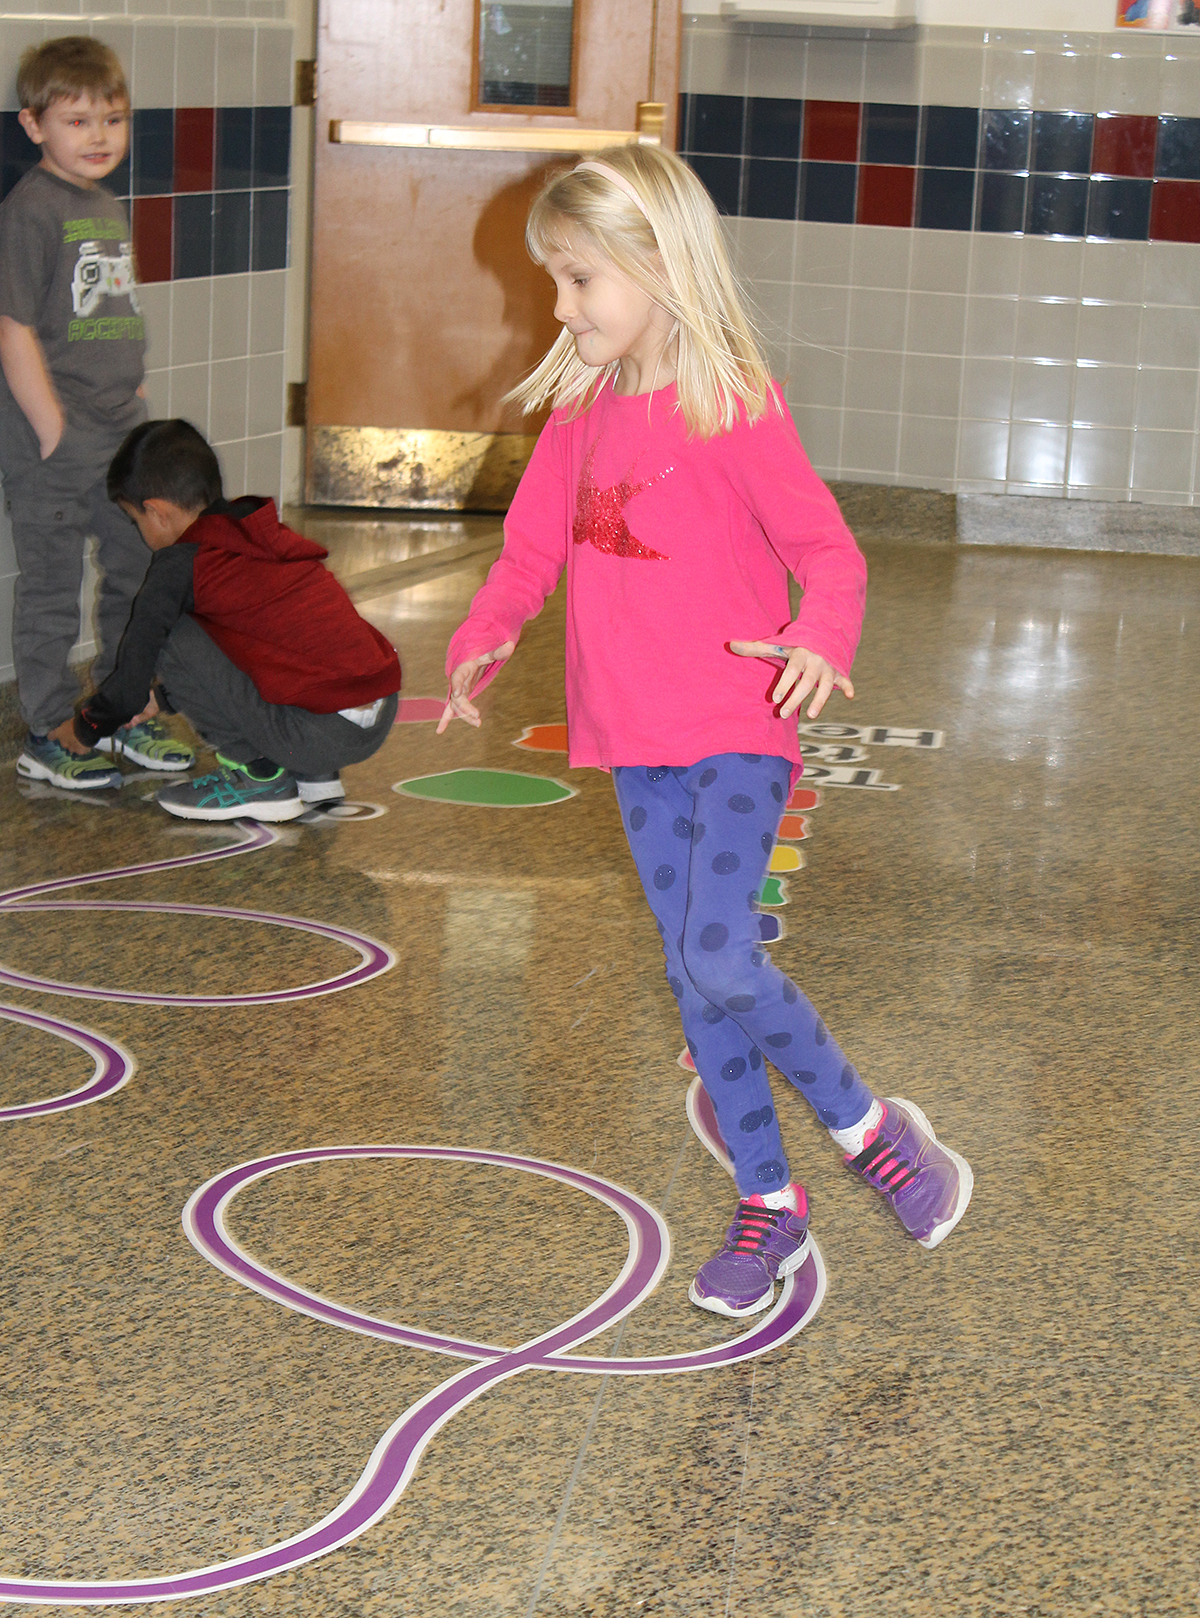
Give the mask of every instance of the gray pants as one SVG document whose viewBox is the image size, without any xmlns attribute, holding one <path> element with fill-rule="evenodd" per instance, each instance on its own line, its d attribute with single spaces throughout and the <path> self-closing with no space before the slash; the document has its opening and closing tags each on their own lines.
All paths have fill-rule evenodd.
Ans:
<svg viewBox="0 0 1200 1618">
<path fill-rule="evenodd" d="M 388 696 L 374 725 L 365 729 L 336 713 L 318 714 L 300 707 L 268 703 L 259 693 L 252 680 L 227 657 L 193 618 L 185 616 L 173 629 L 158 659 L 157 674 L 172 708 L 185 714 L 199 734 L 218 752 L 240 764 L 264 757 L 287 769 L 299 780 L 329 780 L 345 766 L 364 761 L 379 750 L 395 719 L 398 696 Z"/>
<path fill-rule="evenodd" d="M 139 400 L 130 420 L 105 430 L 68 425 L 57 449 L 42 462 L 35 435 L 23 416 L 11 406 L 0 421 L 0 458 L 19 574 L 15 582 L 13 617 L 13 658 L 23 719 L 33 733 L 44 734 L 70 718 L 79 696 L 79 682 L 68 661 L 80 631 L 80 594 L 86 538 L 96 536 L 101 577 L 98 591 L 92 683 L 98 687 L 114 667 L 119 643 L 152 555 L 132 522 L 107 496 L 105 481 L 109 462 L 129 428 L 146 414 Z"/>
</svg>

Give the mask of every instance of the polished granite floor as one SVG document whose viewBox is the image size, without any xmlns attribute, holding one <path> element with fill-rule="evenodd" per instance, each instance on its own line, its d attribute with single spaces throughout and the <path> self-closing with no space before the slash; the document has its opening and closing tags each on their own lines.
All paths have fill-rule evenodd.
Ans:
<svg viewBox="0 0 1200 1618">
<path fill-rule="evenodd" d="M 512 745 L 527 727 L 561 722 L 562 601 L 552 602 L 486 699 L 483 730 L 404 723 L 347 787 L 376 817 L 284 827 L 276 841 L 204 862 L 238 834 L 169 821 L 140 777 L 104 804 L 18 788 L 10 763 L 0 773 L 0 996 L 4 1000 L 1 1123 L 0 1591 L 39 1596 L 39 1584 L 200 1579 L 167 1611 L 297 1618 L 629 1618 L 983 1618 L 1198 1614 L 1200 1412 L 1196 779 L 1200 776 L 1200 561 L 962 547 L 871 537 L 871 600 L 852 706 L 835 697 L 830 721 L 941 733 L 933 748 L 825 739 L 866 756 L 814 758 L 827 775 L 787 887 L 776 959 L 801 982 L 875 1088 L 915 1099 L 976 1169 L 973 1206 L 943 1248 L 925 1253 L 847 1172 L 798 1094 L 777 1079 L 778 1110 L 829 1275 L 824 1305 L 800 1335 L 760 1356 L 688 1373 L 574 1374 L 543 1364 L 500 1379 L 501 1350 L 559 1328 L 604 1295 L 655 1210 L 670 1231 L 670 1262 L 658 1288 L 576 1354 L 661 1359 L 732 1341 L 741 1328 L 694 1310 L 685 1289 L 732 1211 L 731 1184 L 686 1125 L 680 1032 L 606 777 Z M 361 523 L 333 553 L 362 607 L 400 646 L 410 697 L 439 695 L 444 644 L 487 567 L 487 532 L 469 525 L 442 558 Z M 205 1573 L 345 1519 L 374 1446 L 404 1413 L 429 1442 L 392 1507 L 340 1548 L 249 1584 Z M 555 776 L 577 795 L 541 808 L 478 808 L 396 794 L 395 782 L 465 767 Z M 252 1163 L 227 1183 L 223 1270 L 188 1241 L 180 1216 L 199 1187 Z M 578 1184 L 525 1172 L 508 1157 L 560 1164 L 641 1198 L 629 1223 Z M 14 889 L 140 863 L 158 867 L 118 881 L 14 899 Z M 48 1113 L 35 1104 L 117 1078 L 136 1063 L 122 1088 Z M 424 1156 L 318 1154 L 318 1148 L 417 1144 L 449 1150 Z M 478 1361 L 430 1351 L 449 1337 L 485 1345 Z M 240 917 L 241 911 L 320 922 L 320 933 Z M 84 901 L 203 909 L 31 908 Z M 199 1234 L 222 1183 L 189 1216 Z"/>
</svg>

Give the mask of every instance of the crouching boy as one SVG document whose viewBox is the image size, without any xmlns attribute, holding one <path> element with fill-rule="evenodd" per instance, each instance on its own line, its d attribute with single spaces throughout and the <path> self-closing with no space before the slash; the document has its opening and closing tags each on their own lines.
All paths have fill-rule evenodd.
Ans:
<svg viewBox="0 0 1200 1618">
<path fill-rule="evenodd" d="M 184 819 L 284 821 L 344 795 L 338 771 L 375 754 L 393 724 L 402 674 L 396 652 L 383 635 L 359 615 L 343 589 L 322 564 L 327 551 L 281 524 L 273 501 L 255 497 L 225 501 L 217 458 L 203 437 L 185 420 L 143 422 L 128 435 L 108 468 L 108 494 L 132 518 L 153 555 L 126 629 L 115 669 L 74 718 L 75 738 L 85 746 L 164 709 L 183 713 L 219 756 L 217 772 L 159 790 L 158 803 Z"/>
</svg>

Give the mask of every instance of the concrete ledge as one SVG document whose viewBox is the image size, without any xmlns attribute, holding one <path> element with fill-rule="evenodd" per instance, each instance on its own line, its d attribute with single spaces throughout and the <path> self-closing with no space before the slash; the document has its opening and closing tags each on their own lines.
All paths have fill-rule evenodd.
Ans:
<svg viewBox="0 0 1200 1618">
<path fill-rule="evenodd" d="M 957 496 L 957 535 L 960 544 L 1053 548 L 1178 556 L 1200 556 L 1200 507 L 1063 499 L 1023 495 L 980 495 Z"/>
</svg>

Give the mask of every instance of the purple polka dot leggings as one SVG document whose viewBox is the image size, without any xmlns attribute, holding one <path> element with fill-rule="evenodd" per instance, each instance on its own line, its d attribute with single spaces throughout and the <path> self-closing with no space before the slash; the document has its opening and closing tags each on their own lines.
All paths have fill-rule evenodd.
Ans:
<svg viewBox="0 0 1200 1618">
<path fill-rule="evenodd" d="M 621 814 L 639 875 L 662 937 L 668 983 L 679 1004 L 687 1044 L 715 1111 L 721 1133 L 734 1161 L 740 1196 L 771 1192 L 790 1180 L 763 1054 L 806 1096 L 827 1128 L 847 1128 L 867 1114 L 873 1097 L 800 990 L 772 964 L 759 936 L 755 906 L 790 786 L 791 763 L 781 757 L 720 753 L 689 766 L 613 767 L 612 774 Z"/>
</svg>

